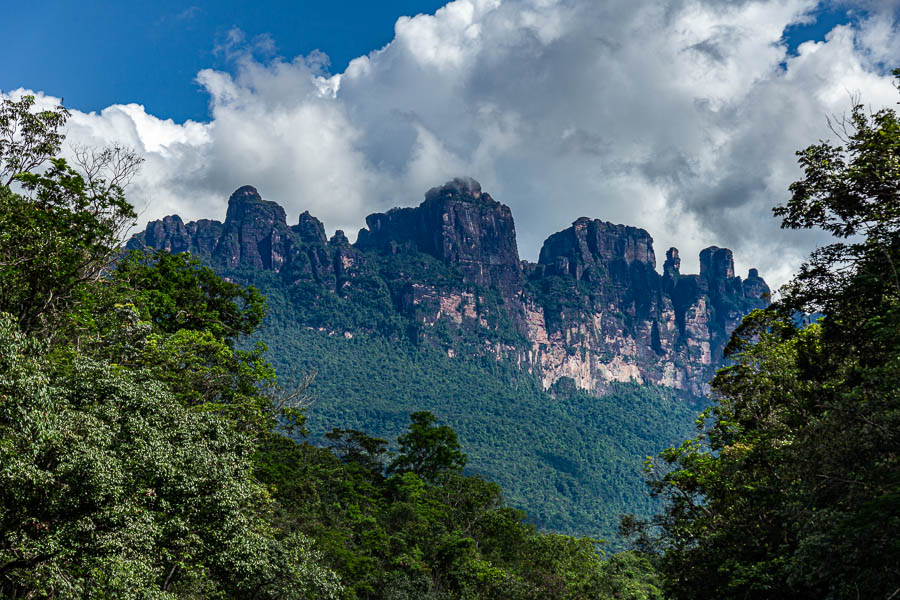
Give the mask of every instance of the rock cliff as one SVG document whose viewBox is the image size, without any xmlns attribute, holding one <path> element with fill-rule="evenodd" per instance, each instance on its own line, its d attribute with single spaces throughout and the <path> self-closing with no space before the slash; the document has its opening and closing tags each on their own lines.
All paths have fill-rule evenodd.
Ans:
<svg viewBox="0 0 900 600">
<path fill-rule="evenodd" d="M 571 378 L 577 387 L 601 392 L 608 381 L 633 381 L 660 384 L 700 394 L 721 360 L 722 352 L 730 334 L 745 314 L 766 305 L 769 289 L 754 268 L 745 282 L 735 276 L 731 250 L 711 247 L 701 251 L 701 275 L 681 275 L 678 249 L 668 249 L 661 276 L 656 270 L 652 236 L 641 229 L 581 218 L 570 228 L 549 237 L 542 248 L 539 263 L 530 276 L 536 298 L 528 303 L 532 346 L 531 360 L 547 387 L 564 377 Z"/>
<path fill-rule="evenodd" d="M 151 223 L 128 243 L 129 248 L 153 247 L 174 252 L 190 251 L 224 273 L 240 277 L 256 271 L 275 271 L 292 294 L 299 319 L 321 329 L 345 328 L 372 333 L 413 336 L 417 342 L 442 346 L 450 357 L 486 353 L 515 362 L 541 379 L 545 387 L 566 384 L 601 394 L 612 381 L 654 383 L 700 394 L 717 366 L 729 334 L 747 312 L 766 305 L 769 288 L 753 268 L 745 280 L 735 275 L 731 250 L 711 246 L 700 253 L 700 274 L 681 274 L 678 250 L 671 247 L 658 274 L 652 237 L 645 230 L 582 217 L 545 241 L 537 264 L 519 260 L 511 209 L 492 199 L 474 179 L 457 179 L 428 191 L 421 205 L 369 215 L 353 246 L 340 230 L 328 241 L 323 223 L 305 211 L 290 228 L 282 207 L 262 199 L 253 187 L 244 186 L 231 195 L 224 223 L 204 220 L 185 224 L 175 215 Z"/>
<path fill-rule="evenodd" d="M 522 271 L 518 254 L 514 223 L 510 209 L 482 192 L 480 184 L 474 180 L 458 178 L 442 186 L 433 188 L 426 193 L 424 202 L 416 208 L 397 208 L 388 212 L 369 215 L 366 219 L 368 228 L 360 231 L 356 246 L 362 250 L 371 250 L 381 253 L 404 253 L 423 252 L 459 269 L 467 283 L 484 287 L 496 288 L 506 297 L 513 298 L 522 288 Z"/>
</svg>

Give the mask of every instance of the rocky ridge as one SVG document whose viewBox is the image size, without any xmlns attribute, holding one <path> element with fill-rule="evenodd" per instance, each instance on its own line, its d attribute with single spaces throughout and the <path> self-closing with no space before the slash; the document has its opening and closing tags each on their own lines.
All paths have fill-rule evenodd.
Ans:
<svg viewBox="0 0 900 600">
<path fill-rule="evenodd" d="M 766 305 L 769 288 L 753 268 L 745 280 L 735 275 L 732 252 L 715 246 L 700 252 L 700 274 L 681 274 L 677 248 L 668 249 L 661 274 L 657 272 L 652 237 L 645 230 L 582 217 L 545 241 L 537 264 L 519 260 L 512 213 L 471 179 L 457 179 L 427 192 L 421 205 L 369 215 L 354 245 L 340 230 L 327 240 L 323 223 L 305 211 L 296 224 L 288 227 L 283 207 L 262 199 L 254 187 L 245 186 L 232 193 L 224 223 L 207 220 L 185 223 L 176 215 L 155 221 L 129 241 L 127 248 L 152 248 L 193 253 L 224 274 L 239 278 L 258 271 L 274 272 L 294 294 L 296 308 L 310 326 L 371 331 L 372 314 L 389 323 L 407 322 L 402 334 L 444 348 L 450 357 L 481 351 L 512 361 L 540 377 L 545 387 L 573 385 L 600 395 L 613 380 L 652 383 L 700 394 L 719 362 L 729 334 L 747 312 Z M 340 324 L 334 324 L 325 306 L 333 306 L 340 301 Z M 348 312 L 366 316 L 355 322 L 346 321 Z"/>
</svg>

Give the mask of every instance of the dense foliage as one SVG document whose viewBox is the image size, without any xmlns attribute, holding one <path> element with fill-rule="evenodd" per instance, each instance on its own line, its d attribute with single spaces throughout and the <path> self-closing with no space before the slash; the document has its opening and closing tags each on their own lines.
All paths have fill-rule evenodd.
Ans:
<svg viewBox="0 0 900 600">
<path fill-rule="evenodd" d="M 439 320 L 430 326 L 418 316 L 399 315 L 387 283 L 395 281 L 384 272 L 399 273 L 413 281 L 434 285 L 455 284 L 460 274 L 427 254 L 415 253 L 383 256 L 365 255 L 368 268 L 381 274 L 372 286 L 347 285 L 347 296 L 324 291 L 321 285 L 286 284 L 282 274 L 251 269 L 223 271 L 228 278 L 254 284 L 266 295 L 269 311 L 254 339 L 266 342 L 268 357 L 284 381 L 312 373 L 316 375 L 309 389 L 314 401 L 307 411 L 310 440 L 319 444 L 332 428 L 353 428 L 390 441 L 403 433 L 410 413 L 427 409 L 456 431 L 468 457 L 467 469 L 501 485 L 508 503 L 525 511 L 541 529 L 605 539 L 609 550 L 623 548 L 617 527 L 623 511 L 648 516 L 661 509 L 661 503 L 647 494 L 643 476 L 643 460 L 689 435 L 702 403 L 675 390 L 635 384 L 613 384 L 602 399 L 576 389 L 573 380 L 564 378 L 551 390 L 545 390 L 537 377 L 484 351 L 486 340 L 496 344 L 495 334 L 515 328 L 499 321 L 496 328 L 458 326 Z M 489 316 L 503 314 L 495 305 L 499 300 L 481 289 Z M 455 349 L 457 355 L 448 357 L 447 347 Z"/>
<path fill-rule="evenodd" d="M 316 589 L 325 597 L 335 597 L 338 586 L 333 574 L 311 562 L 314 555 L 306 538 L 277 536 L 265 515 L 271 509 L 264 489 L 253 480 L 252 443 L 225 419 L 211 413 L 188 410 L 152 375 L 81 355 L 55 356 L 43 345 L 22 334 L 8 316 L 2 318 L 0 331 L 0 480 L 0 592 L 46 597 L 140 597 L 190 594 L 268 597 L 303 597 L 286 593 L 289 588 Z"/>
<path fill-rule="evenodd" d="M 289 379 L 292 370 L 317 373 L 309 389 L 314 400 L 307 412 L 311 440 L 319 443 L 332 428 L 352 428 L 392 441 L 405 430 L 410 412 L 429 410 L 455 429 L 468 457 L 466 469 L 501 485 L 508 503 L 525 511 L 541 529 L 602 538 L 612 550 L 622 548 L 617 534 L 619 518 L 624 511 L 648 516 L 661 509 L 661 504 L 647 494 L 643 476 L 643 459 L 688 436 L 700 407 L 671 390 L 633 384 L 617 384 L 600 400 L 563 382 L 548 392 L 534 376 L 492 358 L 451 358 L 437 349 L 375 334 L 355 333 L 352 338 L 313 330 L 293 320 L 280 288 L 261 280 L 272 310 L 259 336 L 269 346 L 269 356 L 279 373 Z"/>
<path fill-rule="evenodd" d="M 66 112 L 32 113 L 33 98 L 0 106 L 0 174 L 10 174 L 18 190 L 0 189 L 0 597 L 20 598 L 535 598 L 659 598 L 658 581 L 650 561 L 630 552 L 605 560 L 593 540 L 538 532 L 522 513 L 504 505 L 498 485 L 462 472 L 467 459 L 454 430 L 426 411 L 412 411 L 410 426 L 396 438 L 397 453 L 389 454 L 387 442 L 355 429 L 334 429 L 325 437 L 331 448 L 299 444 L 281 433 L 302 431 L 304 389 L 281 391 L 262 344 L 246 341 L 263 319 L 265 302 L 257 290 L 230 283 L 185 255 L 118 253 L 118 235 L 134 215 L 123 188 L 140 161 L 122 148 L 81 152 L 78 166 L 54 158 Z"/>
<path fill-rule="evenodd" d="M 283 438 L 270 438 L 260 456 L 260 477 L 270 485 L 281 506 L 279 521 L 284 528 L 299 531 L 317 540 L 327 560 L 347 585 L 346 597 L 373 599 L 486 598 L 533 599 L 574 598 L 661 598 L 655 572 L 648 560 L 630 552 L 603 561 L 591 539 L 538 533 L 521 512 L 504 505 L 498 485 L 461 473 L 459 448 L 449 427 L 437 425 L 429 412 L 413 414 L 410 429 L 393 464 L 405 466 L 388 476 L 385 472 L 386 442 L 354 430 L 333 430 L 328 436 L 336 452 Z M 435 460 L 420 460 L 423 450 Z"/>
<path fill-rule="evenodd" d="M 703 423 L 700 437 L 664 452 L 652 489 L 667 500 L 667 510 L 653 523 L 626 523 L 645 545 L 659 544 L 668 595 L 674 598 L 896 598 L 900 592 L 900 278 L 900 120 L 893 109 L 869 114 L 858 104 L 839 128 L 842 146 L 823 141 L 798 153 L 805 177 L 791 186 L 791 201 L 775 210 L 786 228 L 820 228 L 836 236 L 836 242 L 816 250 L 772 309 L 751 314 L 735 333 L 727 351 L 734 364 L 720 371 L 713 383 L 717 401 Z M 796 313 L 816 311 L 825 316 L 806 327 Z M 654 542 L 653 524 L 662 529 Z"/>
<path fill-rule="evenodd" d="M 76 166 L 57 158 L 65 109 L 33 113 L 33 98 L 0 105 L 0 176 L 15 187 L 0 186 L 0 597 L 55 598 L 598 599 L 711 598 L 897 598 L 900 588 L 900 121 L 893 109 L 869 114 L 858 104 L 842 126 L 842 146 L 823 142 L 798 153 L 805 176 L 791 187 L 792 200 L 775 210 L 786 228 L 822 228 L 837 239 L 813 254 L 776 304 L 745 319 L 726 350 L 731 362 L 712 381 L 715 404 L 699 419 L 700 433 L 651 463 L 653 499 L 640 494 L 636 475 L 640 459 L 681 435 L 693 407 L 667 391 L 621 384 L 600 400 L 580 393 L 565 379 L 548 393 L 534 377 L 493 357 L 461 361 L 424 342 L 406 321 L 388 318 L 392 292 L 378 277 L 330 307 L 315 306 L 323 329 L 308 326 L 312 314 L 297 314 L 307 288 L 252 274 L 268 296 L 269 316 L 261 292 L 224 279 L 186 255 L 119 253 L 119 236 L 134 216 L 123 189 L 141 161 L 123 148 L 80 152 Z M 610 534 L 619 511 L 638 513 L 622 521 L 637 550 L 605 556 L 597 536 Z M 449 281 L 456 276 L 433 261 L 400 257 L 378 267 Z M 442 333 L 460 344 L 484 342 L 449 328 Z M 294 389 L 281 390 L 275 367 L 299 383 Z M 578 539 L 545 530 L 589 533 Z M 811 325 L 798 313 L 824 315 Z"/>
</svg>

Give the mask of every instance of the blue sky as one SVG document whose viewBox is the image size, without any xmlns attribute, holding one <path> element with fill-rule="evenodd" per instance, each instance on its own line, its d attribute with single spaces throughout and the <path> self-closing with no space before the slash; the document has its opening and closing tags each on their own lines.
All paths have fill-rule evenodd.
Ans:
<svg viewBox="0 0 900 600">
<path fill-rule="evenodd" d="M 332 70 L 340 73 L 351 59 L 382 47 L 393 39 L 393 25 L 399 16 L 432 13 L 445 3 L 439 0 L 328 1 L 288 0 L 257 2 L 230 0 L 178 2 L 172 0 L 99 2 L 75 2 L 71 0 L 56 0 L 37 3 L 15 2 L 4 8 L 4 18 L 0 24 L 0 36 L 8 50 L 0 54 L 0 91 L 23 86 L 66 98 L 67 104 L 85 111 L 98 110 L 113 103 L 143 103 L 150 113 L 179 120 L 208 118 L 207 98 L 193 80 L 202 68 L 228 68 L 226 57 L 214 50 L 233 28 L 239 28 L 249 37 L 270 35 L 278 55 L 293 57 L 320 49 L 330 57 Z"/>
<path fill-rule="evenodd" d="M 25 87 L 64 97 L 69 105 L 85 111 L 99 110 L 111 104 L 133 102 L 145 105 L 150 113 L 178 121 L 208 119 L 208 98 L 194 80 L 201 68 L 229 69 L 225 54 L 216 51 L 235 27 L 250 39 L 265 35 L 273 42 L 276 55 L 292 57 L 320 50 L 329 56 L 331 73 L 343 72 L 350 60 L 380 48 L 392 40 L 397 17 L 434 12 L 446 3 L 442 0 L 333 0 L 328 2 L 294 1 L 249 2 L 234 0 L 184 2 L 161 0 L 150 2 L 75 2 L 68 0 L 43 1 L 39 11 L 30 2 L 14 3 L 4 10 L 9 17 L 0 24 L 0 34 L 8 47 L 17 50 L 0 55 L 0 91 Z M 821 40 L 836 24 L 849 21 L 847 7 L 824 5 L 817 10 L 813 22 L 788 28 L 784 36 L 792 53 L 802 41 Z"/>
<path fill-rule="evenodd" d="M 790 54 L 796 54 L 798 45 L 807 41 L 821 42 L 835 26 L 858 21 L 866 16 L 866 11 L 840 4 L 819 2 L 817 7 L 811 14 L 808 22 L 790 26 L 785 29 L 783 37 Z"/>
<path fill-rule="evenodd" d="M 492 0 L 344 2 L 78 2 L 59 0 L 6 5 L 0 32 L 6 48 L 0 55 L 0 94 L 37 93 L 48 106 L 63 98 L 72 112 L 67 131 L 70 142 L 89 145 L 126 144 L 147 159 L 127 193 L 141 213 L 140 224 L 175 212 L 187 219 L 222 218 L 230 191 L 249 183 L 286 208 L 289 220 L 306 210 L 322 219 L 329 233 L 342 228 L 352 240 L 369 213 L 420 202 L 425 190 L 457 176 L 471 176 L 514 212 L 521 256 L 535 260 L 543 239 L 583 216 L 643 227 L 654 237 L 657 257 L 671 245 L 680 248 L 684 272 L 696 271 L 700 249 L 713 244 L 733 248 L 738 272 L 754 266 L 774 285 L 784 283 L 822 236 L 781 231 L 770 209 L 787 199 L 787 186 L 800 175 L 794 152 L 830 134 L 826 118 L 846 111 L 854 94 L 873 107 L 896 106 L 897 95 L 889 72 L 900 56 L 900 24 L 896 0 Z M 315 49 L 329 55 L 329 68 L 309 56 Z"/>
</svg>

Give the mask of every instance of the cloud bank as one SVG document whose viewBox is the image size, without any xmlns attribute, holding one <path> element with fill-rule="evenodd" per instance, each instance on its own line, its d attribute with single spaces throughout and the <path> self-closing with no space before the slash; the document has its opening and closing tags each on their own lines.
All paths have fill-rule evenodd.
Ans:
<svg viewBox="0 0 900 600">
<path fill-rule="evenodd" d="M 813 246 L 826 240 L 814 232 L 781 232 L 770 208 L 788 199 L 787 186 L 800 175 L 793 152 L 830 135 L 825 117 L 848 111 L 854 93 L 872 107 L 892 106 L 898 98 L 887 71 L 900 52 L 897 16 L 887 2 L 866 2 L 864 17 L 834 28 L 822 42 L 803 42 L 791 56 L 782 38 L 787 27 L 810 20 L 817 3 L 812 0 L 674 0 L 649 2 L 574 0 L 455 0 L 432 15 L 399 18 L 392 43 L 352 62 L 344 73 L 331 75 L 325 55 L 272 59 L 270 39 L 246 42 L 236 33 L 227 49 L 233 68 L 228 72 L 203 69 L 196 78 L 210 98 L 210 122 L 181 124 L 151 116 L 139 105 L 113 105 L 96 114 L 73 111 L 68 127 L 69 140 L 79 144 L 126 143 L 148 159 L 128 194 L 142 212 L 141 222 L 177 212 L 186 218 L 223 218 L 228 194 L 241 185 L 254 184 L 265 198 L 284 204 L 291 220 L 306 209 L 323 220 L 328 230 L 345 229 L 352 238 L 368 213 L 418 203 L 427 189 L 458 175 L 471 175 L 515 213 L 521 256 L 535 261 L 543 239 L 583 215 L 643 227 L 654 236 L 658 258 L 670 245 L 680 248 L 684 271 L 696 271 L 698 250 L 711 244 L 733 248 L 739 272 L 756 265 L 772 284 L 783 284 Z"/>
</svg>

